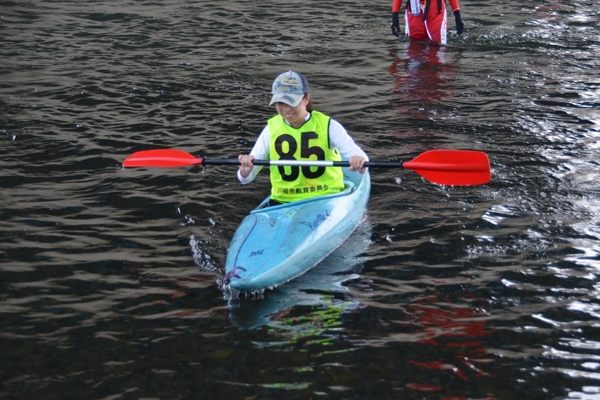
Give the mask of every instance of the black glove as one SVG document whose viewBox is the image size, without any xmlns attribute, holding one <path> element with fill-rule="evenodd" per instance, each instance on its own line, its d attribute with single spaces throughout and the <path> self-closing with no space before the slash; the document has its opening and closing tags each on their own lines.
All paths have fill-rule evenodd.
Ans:
<svg viewBox="0 0 600 400">
<path fill-rule="evenodd" d="M 456 26 L 457 34 L 460 35 L 463 33 L 464 29 L 464 24 L 461 17 L 460 10 L 457 10 L 453 12 L 455 17 Z"/>
<path fill-rule="evenodd" d="M 400 28 L 399 25 L 399 13 L 397 12 L 392 12 L 392 18 L 391 29 L 393 34 L 397 37 L 399 37 Z"/>
</svg>

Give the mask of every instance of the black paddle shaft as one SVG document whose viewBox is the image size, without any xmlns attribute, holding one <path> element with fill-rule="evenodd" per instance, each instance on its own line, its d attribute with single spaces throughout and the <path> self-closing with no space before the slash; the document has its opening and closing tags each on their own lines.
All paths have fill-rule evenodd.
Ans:
<svg viewBox="0 0 600 400">
<path fill-rule="evenodd" d="M 373 168 L 398 168 L 403 169 L 403 161 L 399 162 L 367 162 L 363 165 L 366 167 Z M 240 165 L 240 162 L 236 159 L 210 159 L 202 158 L 202 162 L 201 165 Z M 257 160 L 253 160 L 253 164 L 256 165 L 271 166 L 271 160 Z M 350 165 L 348 161 L 334 161 L 332 166 L 339 167 L 349 167 Z"/>
</svg>

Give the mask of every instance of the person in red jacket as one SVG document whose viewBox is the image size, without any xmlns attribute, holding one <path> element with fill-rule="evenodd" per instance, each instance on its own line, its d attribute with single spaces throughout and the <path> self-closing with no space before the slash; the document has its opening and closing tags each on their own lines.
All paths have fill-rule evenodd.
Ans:
<svg viewBox="0 0 600 400">
<path fill-rule="evenodd" d="M 405 33 L 413 40 L 423 41 L 428 40 L 435 43 L 442 44 L 446 44 L 447 38 L 447 20 L 445 4 L 445 0 L 407 0 L 407 5 L 405 13 Z M 393 0 L 392 23 L 391 28 L 394 35 L 398 37 L 400 32 L 399 21 L 399 14 L 401 6 L 403 0 Z M 464 28 L 464 24 L 461 18 L 460 10 L 458 0 L 449 0 L 455 18 L 457 33 L 459 35 L 463 33 Z"/>
</svg>

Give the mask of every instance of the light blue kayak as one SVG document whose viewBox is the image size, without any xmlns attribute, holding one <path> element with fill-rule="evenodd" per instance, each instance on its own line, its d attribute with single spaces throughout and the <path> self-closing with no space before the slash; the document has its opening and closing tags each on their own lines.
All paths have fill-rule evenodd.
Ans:
<svg viewBox="0 0 600 400">
<path fill-rule="evenodd" d="M 342 308 L 347 311 L 360 307 L 359 297 L 353 295 L 355 288 L 348 286 L 346 282 L 359 279 L 360 273 L 370 258 L 366 253 L 372 244 L 372 230 L 373 226 L 366 213 L 354 232 L 335 250 L 316 266 L 300 276 L 273 290 L 266 296 L 259 296 L 249 302 L 234 293 L 226 293 L 230 322 L 235 326 L 242 329 L 252 329 L 268 326 L 289 332 L 298 330 L 306 333 L 306 329 L 312 330 L 321 318 L 316 317 L 315 321 L 306 320 L 300 326 L 294 323 L 288 324 L 288 310 L 298 306 L 310 307 L 314 310 L 313 314 L 317 316 L 324 312 L 329 316 L 331 310 Z"/>
<path fill-rule="evenodd" d="M 342 244 L 361 222 L 369 199 L 371 182 L 368 170 L 364 175 L 343 168 L 345 188 L 343 192 L 271 207 L 265 207 L 268 197 L 242 221 L 231 242 L 226 263 L 226 274 L 222 283 L 237 292 L 258 292 L 278 286 L 306 272 L 317 264 Z"/>
</svg>

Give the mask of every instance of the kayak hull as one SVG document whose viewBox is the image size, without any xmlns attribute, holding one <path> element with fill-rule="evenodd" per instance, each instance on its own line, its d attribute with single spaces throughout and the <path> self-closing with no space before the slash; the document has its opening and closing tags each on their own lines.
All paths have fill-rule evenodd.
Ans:
<svg viewBox="0 0 600 400">
<path fill-rule="evenodd" d="M 231 289 L 241 292 L 257 292 L 276 287 L 308 271 L 343 243 L 359 224 L 364 214 L 370 193 L 370 176 L 368 171 L 363 175 L 343 168 L 346 188 L 343 192 L 271 207 L 264 207 L 269 198 L 264 201 L 243 220 L 233 238 L 229 249 L 226 264 L 226 273 L 230 275 L 228 284 Z"/>
</svg>

